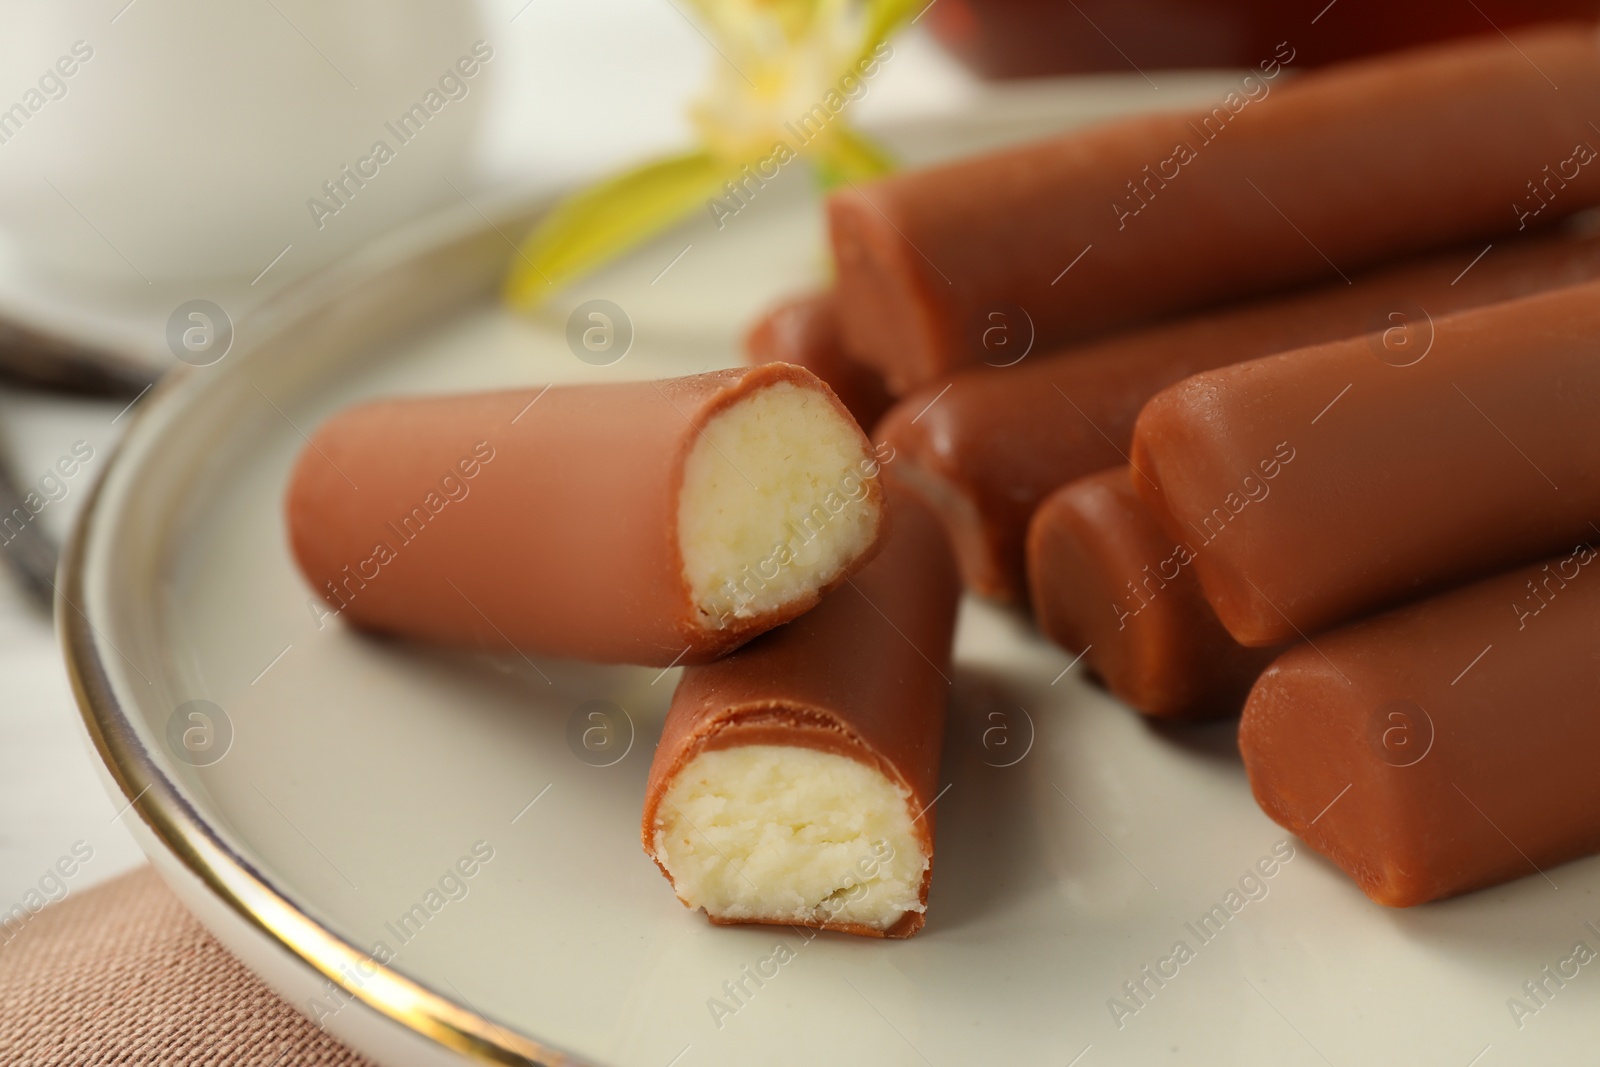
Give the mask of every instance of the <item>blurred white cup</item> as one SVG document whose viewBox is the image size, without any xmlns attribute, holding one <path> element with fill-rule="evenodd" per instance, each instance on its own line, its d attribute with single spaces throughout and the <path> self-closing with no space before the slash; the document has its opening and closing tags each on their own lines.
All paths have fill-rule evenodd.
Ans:
<svg viewBox="0 0 1600 1067">
<path fill-rule="evenodd" d="M 459 198 L 450 181 L 462 187 L 498 55 L 469 0 L 7 0 L 0 27 L 0 236 L 11 259 L 70 280 L 118 286 L 193 280 L 252 279 L 271 263 L 279 281 L 334 258 L 355 245 L 438 204 Z"/>
</svg>

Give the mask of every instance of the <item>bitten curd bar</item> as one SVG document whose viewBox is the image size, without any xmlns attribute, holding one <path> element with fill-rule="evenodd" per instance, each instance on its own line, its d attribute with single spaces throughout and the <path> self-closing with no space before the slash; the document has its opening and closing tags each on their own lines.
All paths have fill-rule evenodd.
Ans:
<svg viewBox="0 0 1600 1067">
<path fill-rule="evenodd" d="M 932 872 L 934 819 L 959 585 L 940 526 L 913 495 L 898 490 L 889 471 L 892 531 L 881 555 L 812 611 L 717 662 L 689 668 L 678 685 L 652 765 L 642 819 L 642 843 L 686 906 L 702 909 L 714 923 L 794 924 L 876 937 L 909 937 L 924 924 Z"/>
<path fill-rule="evenodd" d="M 300 568 L 330 614 L 369 630 L 443 642 L 645 665 L 704 662 L 809 609 L 871 557 L 886 530 L 878 464 L 857 424 L 825 384 L 803 368 L 773 364 L 669 379 L 372 402 L 336 414 L 317 430 L 295 465 L 288 493 L 289 535 Z"/>
</svg>

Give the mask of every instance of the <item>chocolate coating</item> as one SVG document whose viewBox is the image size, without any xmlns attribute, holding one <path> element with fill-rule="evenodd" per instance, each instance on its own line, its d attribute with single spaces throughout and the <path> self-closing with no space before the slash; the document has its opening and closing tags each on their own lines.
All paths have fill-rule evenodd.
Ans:
<svg viewBox="0 0 1600 1067">
<path fill-rule="evenodd" d="M 1555 864 L 1600 850 L 1600 779 L 1592 771 L 1600 734 L 1600 572 L 1593 547 L 1585 545 L 1558 558 L 1489 579 L 1316 638 L 1285 653 L 1257 682 L 1242 717 L 1240 745 L 1255 798 L 1267 814 L 1337 864 L 1373 899 L 1389 906 L 1408 906 L 1551 869 Z"/>
<path fill-rule="evenodd" d="M 320 427 L 294 466 L 287 497 L 288 536 L 303 575 L 338 617 L 366 629 L 443 643 L 644 665 L 704 662 L 809 609 L 821 596 L 796 600 L 777 611 L 716 619 L 692 603 L 678 540 L 678 507 L 685 460 L 708 419 L 757 390 L 785 381 L 837 400 L 809 371 L 779 363 L 672 379 L 377 401 L 339 412 Z M 880 479 L 868 477 L 862 506 L 881 506 Z"/>
<path fill-rule="evenodd" d="M 845 348 L 881 373 L 896 396 L 985 359 L 984 327 L 991 314 L 1025 311 L 1037 345 L 1051 346 L 1214 303 L 1340 276 L 1393 257 L 1469 240 L 1484 241 L 1600 203 L 1600 169 L 1575 160 L 1575 147 L 1600 144 L 1589 123 L 1600 110 L 1600 44 L 1593 25 L 1582 22 L 1485 36 L 1332 67 L 1292 80 L 1256 81 L 1255 100 L 1235 91 L 1211 109 L 1128 118 L 1023 147 L 840 190 L 828 202 Z M 1542 197 L 1532 186 L 1553 181 Z"/>
<path fill-rule="evenodd" d="M 890 474 L 891 530 L 883 551 L 847 585 L 831 593 L 815 609 L 719 661 L 687 669 L 676 690 L 651 767 L 642 818 L 642 842 L 650 855 L 661 801 L 673 779 L 699 752 L 743 745 L 797 745 L 847 757 L 874 768 L 909 791 L 912 805 L 923 812 L 915 826 L 928 856 L 932 857 L 935 800 L 950 682 L 948 676 L 960 586 L 941 528 L 914 495 L 897 490 Z M 924 913 L 908 912 L 888 933 L 859 925 L 822 922 L 811 925 L 867 936 L 909 937 L 924 925 Z M 921 890 L 924 905 L 931 880 L 931 862 Z"/>
<path fill-rule="evenodd" d="M 785 362 L 805 367 L 829 385 L 864 430 L 870 430 L 894 402 L 878 374 L 845 353 L 839 332 L 835 296 L 830 290 L 791 299 L 771 309 L 757 321 L 746 336 L 744 346 L 749 363 Z"/>
<path fill-rule="evenodd" d="M 1028 564 L 1032 609 L 1042 633 L 1070 652 L 1083 654 L 1084 661 L 1117 697 L 1153 718 L 1191 719 L 1238 714 L 1253 682 L 1281 649 L 1250 649 L 1235 643 L 1217 619 L 1191 569 L 1196 552 L 1189 543 L 1169 539 L 1134 488 L 1132 470 L 1124 465 L 1078 480 L 1052 494 L 1036 512 L 1028 535 Z"/>
<path fill-rule="evenodd" d="M 1024 542 L 1028 521 L 1045 495 L 1080 477 L 1128 461 L 1136 416 L 1152 395 L 1194 373 L 1290 349 L 1412 323 L 1387 334 L 1397 360 L 1406 343 L 1420 343 L 1426 313 L 1434 316 L 1600 277 L 1600 237 L 1561 235 L 1516 243 L 1498 244 L 1474 263 L 1482 247 L 1425 258 L 1294 295 L 1265 300 L 1028 359 L 1012 368 L 958 374 L 946 393 L 939 382 L 905 398 L 885 418 L 874 433 L 894 446 L 901 474 L 936 506 L 949 532 L 968 588 L 1002 602 L 1025 597 Z"/>
<path fill-rule="evenodd" d="M 1429 348 L 1407 350 L 1406 365 L 1392 365 L 1378 335 L 1326 344 L 1197 375 L 1161 393 L 1148 404 L 1137 423 L 1132 462 L 1145 474 L 1138 488 L 1171 537 L 1192 537 L 1199 552 L 1194 568 L 1217 615 L 1239 642 L 1257 647 L 1288 642 L 1411 597 L 1532 559 L 1591 535 L 1600 510 L 1600 436 L 1593 431 L 1600 406 L 1600 283 L 1590 283 L 1435 319 Z"/>
</svg>

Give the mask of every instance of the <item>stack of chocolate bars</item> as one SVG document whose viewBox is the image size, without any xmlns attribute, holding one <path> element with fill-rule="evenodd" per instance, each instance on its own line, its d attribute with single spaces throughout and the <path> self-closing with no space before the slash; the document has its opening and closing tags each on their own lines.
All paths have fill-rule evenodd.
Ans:
<svg viewBox="0 0 1600 1067">
<path fill-rule="evenodd" d="M 301 570 L 340 619 L 373 630 L 451 644 L 509 642 L 521 650 L 607 662 L 684 666 L 643 802 L 642 842 L 684 903 L 722 923 L 784 923 L 903 938 L 923 926 L 931 874 L 935 796 L 960 590 L 1030 610 L 1042 633 L 1083 660 L 1110 691 L 1144 714 L 1175 720 L 1243 714 L 1239 740 L 1257 802 L 1385 905 L 1412 905 L 1506 880 L 1600 849 L 1600 785 L 1585 765 L 1600 733 L 1600 567 L 1590 572 L 1600 534 L 1600 241 L 1580 223 L 1600 199 L 1600 30 L 1574 23 L 1450 43 L 1319 70 L 1233 110 L 1221 136 L 1202 137 L 1211 109 L 1137 117 L 835 193 L 828 203 L 835 287 L 775 308 L 748 335 L 751 367 L 669 380 L 382 402 L 340 412 L 320 429 L 294 469 L 287 513 Z"/>
</svg>

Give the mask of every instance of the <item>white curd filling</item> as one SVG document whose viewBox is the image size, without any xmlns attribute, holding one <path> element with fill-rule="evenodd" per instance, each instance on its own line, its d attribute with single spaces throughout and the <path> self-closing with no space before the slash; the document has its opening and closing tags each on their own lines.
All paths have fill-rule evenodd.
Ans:
<svg viewBox="0 0 1600 1067">
<path fill-rule="evenodd" d="M 881 517 L 881 505 L 867 494 L 877 467 L 864 446 L 859 429 L 820 392 L 781 381 L 738 400 L 706 423 L 686 460 L 678 517 L 678 535 L 685 576 L 708 628 L 772 611 L 829 585 L 873 542 Z"/>
<path fill-rule="evenodd" d="M 717 919 L 856 924 L 888 931 L 908 912 L 925 910 L 919 895 L 928 863 L 916 834 L 910 795 L 880 772 L 850 758 L 796 746 L 750 745 L 700 753 L 678 773 L 661 801 L 654 840 L 654 854 L 670 875 L 679 899 Z"/>
</svg>

